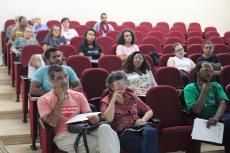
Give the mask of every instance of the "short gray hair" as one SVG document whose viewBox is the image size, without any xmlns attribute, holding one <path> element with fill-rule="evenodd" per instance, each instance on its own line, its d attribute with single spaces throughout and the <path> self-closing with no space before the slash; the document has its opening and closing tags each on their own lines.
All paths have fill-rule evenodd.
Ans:
<svg viewBox="0 0 230 153">
<path fill-rule="evenodd" d="M 63 67 L 61 66 L 63 65 L 53 64 L 55 65 L 51 65 L 48 70 L 48 75 L 50 80 L 54 80 L 54 73 L 62 71 L 64 71 Z"/>
<path fill-rule="evenodd" d="M 110 88 L 112 87 L 112 83 L 114 83 L 116 81 L 121 80 L 125 80 L 127 82 L 128 79 L 127 78 L 126 74 L 122 71 L 113 71 L 115 72 L 111 72 L 106 79 L 106 85 L 109 89 Z"/>
</svg>

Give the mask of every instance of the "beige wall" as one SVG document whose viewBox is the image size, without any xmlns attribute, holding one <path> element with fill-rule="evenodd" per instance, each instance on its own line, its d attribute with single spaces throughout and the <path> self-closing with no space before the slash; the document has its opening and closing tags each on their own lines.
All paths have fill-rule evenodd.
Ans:
<svg viewBox="0 0 230 153">
<path fill-rule="evenodd" d="M 80 21 L 81 24 L 83 24 L 88 20 L 99 20 L 99 16 L 101 12 L 105 12 L 108 14 L 109 20 L 113 20 L 118 22 L 120 25 L 123 21 L 127 21 L 129 20 L 133 21 L 137 24 L 142 21 L 150 21 L 154 24 L 160 21 L 167 21 L 171 26 L 174 22 L 179 21 L 184 21 L 187 25 L 191 22 L 197 22 L 201 23 L 203 29 L 207 26 L 216 26 L 221 35 L 223 35 L 225 31 L 230 31 L 230 0 L 109 0 L 63 0 L 65 1 L 52 0 L 0 0 L 0 26 L 1 30 L 6 19 L 13 18 L 18 15 L 24 15 L 29 19 L 34 16 L 37 15 L 41 16 L 44 22 L 50 19 L 57 19 L 59 20 L 63 17 L 70 17 L 70 19 Z"/>
</svg>

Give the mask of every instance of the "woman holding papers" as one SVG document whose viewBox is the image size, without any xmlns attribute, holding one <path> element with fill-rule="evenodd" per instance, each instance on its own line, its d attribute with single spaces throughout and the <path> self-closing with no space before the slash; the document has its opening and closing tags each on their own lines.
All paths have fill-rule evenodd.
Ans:
<svg viewBox="0 0 230 153">
<path fill-rule="evenodd" d="M 102 98 L 100 107 L 101 109 L 102 115 L 106 120 L 111 122 L 114 129 L 119 135 L 121 147 L 129 152 L 134 153 L 158 153 L 157 143 L 158 137 L 157 131 L 154 127 L 150 126 L 146 126 L 140 129 L 136 130 L 132 128 L 134 125 L 139 126 L 144 125 L 153 115 L 153 113 L 149 106 L 144 103 L 132 92 L 127 89 L 127 76 L 121 70 L 116 72 L 112 72 L 107 78 L 106 82 L 107 86 L 110 90 L 109 94 L 103 98 Z"/>
<path fill-rule="evenodd" d="M 188 110 L 192 113 L 201 118 L 207 119 L 207 125 L 208 129 L 211 126 L 215 126 L 218 121 L 223 122 L 225 126 L 224 129 L 224 135 L 223 142 L 225 146 L 225 152 L 228 153 L 230 152 L 230 114 L 225 112 L 227 105 L 229 102 L 229 100 L 224 91 L 222 87 L 219 83 L 210 81 L 214 73 L 214 72 L 213 68 L 211 64 L 207 62 L 202 62 L 197 65 L 194 72 L 195 82 L 189 84 L 185 87 L 184 92 L 185 102 Z"/>
</svg>

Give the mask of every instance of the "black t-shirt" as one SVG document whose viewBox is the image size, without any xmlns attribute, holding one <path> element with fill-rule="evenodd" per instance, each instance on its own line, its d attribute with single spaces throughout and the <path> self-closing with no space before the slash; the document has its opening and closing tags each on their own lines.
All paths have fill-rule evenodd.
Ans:
<svg viewBox="0 0 230 153">
<path fill-rule="evenodd" d="M 201 56 L 199 58 L 198 57 L 196 62 L 198 65 L 198 63 L 206 61 L 212 63 L 220 63 L 220 62 L 216 55 L 212 55 L 212 56 L 208 58 L 203 58 L 205 57 Z"/>
<path fill-rule="evenodd" d="M 89 48 L 88 44 L 84 43 L 82 44 L 81 45 L 79 51 L 84 53 L 85 56 L 89 56 L 93 58 L 91 59 L 98 59 L 99 58 L 101 53 L 102 53 L 102 51 L 101 47 L 95 44 L 93 47 L 94 48 Z"/>
</svg>

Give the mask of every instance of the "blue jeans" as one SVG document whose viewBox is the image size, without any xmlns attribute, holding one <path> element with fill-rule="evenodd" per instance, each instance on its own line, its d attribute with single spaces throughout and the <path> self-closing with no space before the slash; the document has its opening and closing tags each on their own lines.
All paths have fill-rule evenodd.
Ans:
<svg viewBox="0 0 230 153">
<path fill-rule="evenodd" d="M 156 129 L 152 127 L 143 127 L 145 128 L 141 131 L 134 132 L 132 131 L 126 130 L 122 132 L 119 136 L 121 147 L 122 148 L 131 153 L 158 153 L 158 146 L 157 148 L 158 142 L 158 133 Z"/>
<path fill-rule="evenodd" d="M 224 130 L 223 143 L 225 147 L 225 152 L 228 153 L 230 152 L 230 114 L 228 111 L 227 114 L 226 112 L 220 120 L 220 122 L 224 123 Z"/>
</svg>

